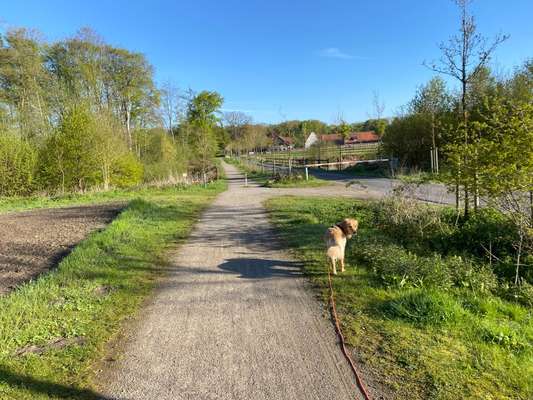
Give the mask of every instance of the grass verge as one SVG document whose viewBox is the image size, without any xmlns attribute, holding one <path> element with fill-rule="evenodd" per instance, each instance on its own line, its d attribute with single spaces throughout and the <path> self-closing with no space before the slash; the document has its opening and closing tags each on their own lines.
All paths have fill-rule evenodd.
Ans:
<svg viewBox="0 0 533 400">
<path fill-rule="evenodd" d="M 129 201 L 141 197 L 163 197 L 171 194 L 189 190 L 196 190 L 196 186 L 170 186 L 161 188 L 153 187 L 147 187 L 127 189 L 116 189 L 105 191 L 99 191 L 84 193 L 71 193 L 55 196 L 8 197 L 0 197 L 0 213 L 19 211 L 41 208 L 52 208 L 90 204 L 111 202 L 116 201 Z"/>
<path fill-rule="evenodd" d="M 334 278 L 338 309 L 347 341 L 372 377 L 376 377 L 392 394 L 394 399 L 494 399 L 523 400 L 533 398 L 533 316 L 531 308 L 501 298 L 488 292 L 478 293 L 466 285 L 462 288 L 457 286 L 419 285 L 402 286 L 403 279 L 393 285 L 387 285 L 381 274 L 384 267 L 376 269 L 374 263 L 375 257 L 367 257 L 370 253 L 378 255 L 377 265 L 418 261 L 404 248 L 401 260 L 398 253 L 403 247 L 395 243 L 396 251 L 387 262 L 387 244 L 394 240 L 386 235 L 377 224 L 372 209 L 366 202 L 344 199 L 330 199 L 283 197 L 270 200 L 266 203 L 274 223 L 281 233 L 284 241 L 305 264 L 306 272 L 321 291 L 326 301 L 327 279 L 323 245 L 320 240 L 326 227 L 348 216 L 354 216 L 360 220 L 360 234 L 349 242 L 347 251 L 348 271 Z M 426 267 L 414 265 L 412 269 Z"/>
<path fill-rule="evenodd" d="M 105 345 L 118 331 L 123 321 L 134 314 L 153 288 L 159 276 L 165 272 L 167 261 L 164 254 L 168 248 L 186 237 L 201 210 L 219 193 L 225 189 L 225 182 L 219 181 L 204 187 L 196 186 L 188 188 L 147 189 L 137 193 L 137 198 L 131 201 L 126 209 L 103 231 L 94 233 L 79 245 L 51 272 L 18 288 L 7 296 L 0 298 L 0 399 L 100 399 L 91 389 L 92 366 L 105 354 Z M 58 338 L 63 346 L 54 346 Z M 20 354 L 25 349 L 27 354 Z"/>
</svg>

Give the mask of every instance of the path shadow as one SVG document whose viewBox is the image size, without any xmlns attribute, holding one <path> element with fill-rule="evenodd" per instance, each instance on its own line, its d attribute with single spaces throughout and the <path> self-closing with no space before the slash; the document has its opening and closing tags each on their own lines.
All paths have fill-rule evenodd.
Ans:
<svg viewBox="0 0 533 400">
<path fill-rule="evenodd" d="M 4 383 L 9 386 L 27 390 L 37 395 L 45 395 L 52 396 L 55 398 L 76 400 L 120 400 L 117 398 L 107 397 L 101 394 L 88 389 L 81 389 L 61 384 L 37 379 L 30 376 L 20 375 L 12 372 L 0 366 L 0 383 Z M 122 400 L 128 400 L 126 399 L 119 399 Z"/>
<path fill-rule="evenodd" d="M 224 271 L 239 274 L 239 278 L 252 279 L 262 279 L 276 277 L 285 277 L 302 276 L 303 274 L 302 270 L 303 266 L 303 262 L 252 258 L 232 258 L 219 265 L 219 268 Z"/>
</svg>

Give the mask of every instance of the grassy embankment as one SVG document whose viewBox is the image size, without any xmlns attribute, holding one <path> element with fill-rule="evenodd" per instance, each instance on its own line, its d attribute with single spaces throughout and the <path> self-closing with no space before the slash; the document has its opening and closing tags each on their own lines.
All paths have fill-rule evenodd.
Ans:
<svg viewBox="0 0 533 400">
<path fill-rule="evenodd" d="M 14 201 L 3 209 L 18 209 L 32 206 L 67 205 L 82 202 L 132 199 L 126 209 L 104 231 L 93 233 L 67 256 L 56 269 L 34 281 L 21 286 L 0 300 L 0 399 L 98 399 L 98 395 L 91 390 L 92 369 L 105 353 L 105 344 L 119 331 L 123 321 L 135 314 L 167 267 L 166 250 L 185 238 L 200 212 L 226 185 L 224 181 L 218 181 L 205 187 L 197 186 L 185 188 L 147 189 L 136 192 L 110 192 L 59 200 L 38 200 L 17 205 Z M 51 344 L 57 338 L 66 339 L 67 346 L 55 349 Z M 31 345 L 38 346 L 26 354 L 17 355 L 18 351 Z"/>
<path fill-rule="evenodd" d="M 400 399 L 493 399 L 524 400 L 533 398 L 533 320 L 531 287 L 524 283 L 524 291 L 518 292 L 508 285 L 513 273 L 508 225 L 489 212 L 459 227 L 454 226 L 452 213 L 429 206 L 416 215 L 417 205 L 413 205 L 414 218 L 410 218 L 392 204 L 372 203 L 342 199 L 319 199 L 285 197 L 270 200 L 267 204 L 274 222 L 281 232 L 284 240 L 306 264 L 306 272 L 326 297 L 327 283 L 322 236 L 325 228 L 347 216 L 354 216 L 360 220 L 360 232 L 347 246 L 347 272 L 333 279 L 343 328 L 349 343 L 369 371 Z M 492 247 L 503 263 L 489 266 L 479 252 L 479 243 L 492 236 Z M 530 283 L 533 274 L 526 275 Z"/>
<path fill-rule="evenodd" d="M 261 168 L 246 164 L 235 158 L 227 158 L 226 162 L 235 166 L 242 172 L 247 174 L 248 178 L 266 187 L 279 188 L 291 188 L 318 187 L 328 185 L 329 182 L 309 175 L 308 179 L 307 181 L 301 171 L 296 172 L 291 176 L 275 176 L 270 172 L 261 171 Z"/>
</svg>

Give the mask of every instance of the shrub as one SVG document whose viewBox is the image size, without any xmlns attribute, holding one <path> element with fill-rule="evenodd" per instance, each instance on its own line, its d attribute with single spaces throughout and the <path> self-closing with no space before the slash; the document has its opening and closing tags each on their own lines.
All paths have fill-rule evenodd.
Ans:
<svg viewBox="0 0 533 400">
<path fill-rule="evenodd" d="M 445 236 L 449 236 L 453 230 L 453 226 L 451 226 L 443 220 L 442 210 L 437 207 L 421 203 L 413 199 L 399 195 L 389 197 L 379 202 L 374 203 L 374 211 L 377 223 L 380 229 L 388 235 L 394 238 L 403 245 L 415 248 L 427 247 L 427 243 L 437 235 L 440 237 Z"/>
<path fill-rule="evenodd" d="M 29 195 L 34 188 L 34 173 L 36 162 L 36 152 L 30 143 L 18 137 L 8 134 L 0 134 L 0 196 Z"/>
<path fill-rule="evenodd" d="M 100 168 L 98 149 L 97 131 L 94 127 L 94 118 L 88 109 L 81 106 L 76 106 L 65 115 L 59 127 L 47 140 L 39 155 L 39 181 L 44 189 L 58 189 L 62 192 L 75 189 L 83 190 L 93 185 L 99 184 L 103 181 Z"/>
<path fill-rule="evenodd" d="M 144 165 L 144 180 L 149 182 L 154 181 L 165 180 L 175 178 L 181 172 L 185 172 L 187 169 L 186 155 L 178 151 L 176 145 L 165 131 L 161 129 L 152 129 L 147 131 L 140 131 L 136 133 L 138 140 L 144 144 L 141 147 L 141 160 Z"/>
<path fill-rule="evenodd" d="M 402 294 L 398 297 L 383 304 L 383 310 L 388 317 L 399 318 L 418 325 L 440 325 L 444 324 L 455 323 L 465 315 L 465 311 L 455 299 L 444 292 L 415 289 Z"/>
<path fill-rule="evenodd" d="M 112 167 L 111 184 L 114 186 L 122 188 L 134 186 L 142 182 L 143 176 L 143 166 L 135 156 L 130 153 L 126 153 L 117 159 Z"/>
</svg>

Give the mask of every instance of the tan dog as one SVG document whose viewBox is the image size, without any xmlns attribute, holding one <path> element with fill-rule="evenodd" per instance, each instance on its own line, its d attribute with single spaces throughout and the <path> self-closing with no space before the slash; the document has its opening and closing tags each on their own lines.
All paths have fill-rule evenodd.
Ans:
<svg viewBox="0 0 533 400">
<path fill-rule="evenodd" d="M 358 226 L 358 220 L 346 218 L 341 222 L 327 229 L 324 239 L 327 247 L 327 256 L 331 263 L 333 270 L 333 274 L 337 274 L 336 265 L 337 259 L 340 263 L 341 267 L 341 272 L 345 272 L 345 265 L 344 260 L 346 241 L 352 237 L 352 235 L 357 234 Z"/>
</svg>

